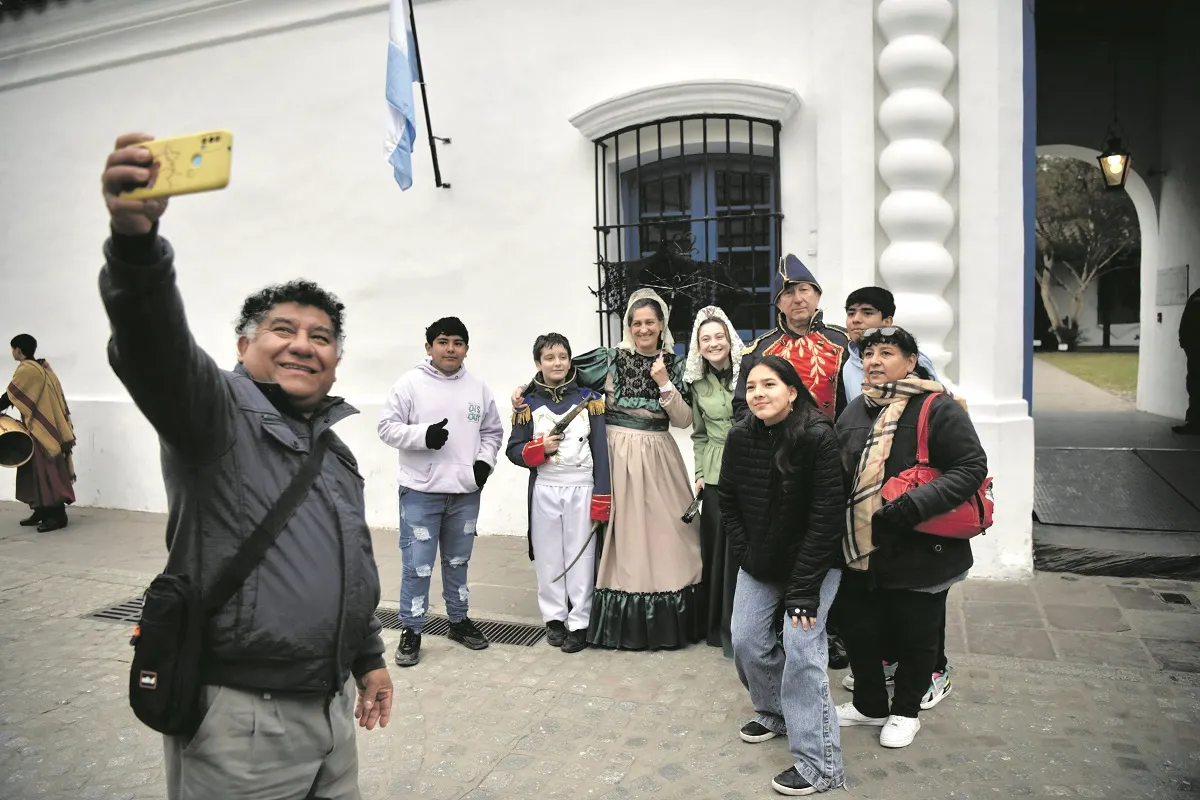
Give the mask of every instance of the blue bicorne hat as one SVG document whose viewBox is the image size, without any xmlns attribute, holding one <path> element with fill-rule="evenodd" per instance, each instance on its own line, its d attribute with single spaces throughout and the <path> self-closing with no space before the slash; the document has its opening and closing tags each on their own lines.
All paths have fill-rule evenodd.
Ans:
<svg viewBox="0 0 1200 800">
<path fill-rule="evenodd" d="M 778 266 L 778 273 L 782 282 L 780 291 L 790 285 L 801 283 L 811 284 L 819 293 L 823 293 L 821 286 L 811 272 L 798 257 L 792 254 L 788 254 L 779 259 Z"/>
</svg>

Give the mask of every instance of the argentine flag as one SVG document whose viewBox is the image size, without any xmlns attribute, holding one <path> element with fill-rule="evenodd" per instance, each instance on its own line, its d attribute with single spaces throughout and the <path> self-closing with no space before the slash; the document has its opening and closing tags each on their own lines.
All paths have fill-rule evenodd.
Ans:
<svg viewBox="0 0 1200 800">
<path fill-rule="evenodd" d="M 385 94 L 388 108 L 388 117 L 385 142 L 385 157 L 393 167 L 394 177 L 401 190 L 406 190 L 412 186 L 412 156 L 416 133 L 416 121 L 413 86 L 418 76 L 410 9 L 410 0 L 390 0 L 390 24 Z"/>
</svg>

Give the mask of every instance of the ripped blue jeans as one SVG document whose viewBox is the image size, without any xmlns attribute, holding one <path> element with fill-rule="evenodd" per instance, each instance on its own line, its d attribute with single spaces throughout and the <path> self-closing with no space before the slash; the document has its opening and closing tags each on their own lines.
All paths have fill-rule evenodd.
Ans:
<svg viewBox="0 0 1200 800">
<path fill-rule="evenodd" d="M 469 592 L 467 579 L 468 565 L 475 539 L 481 492 L 462 494 L 425 493 L 402 487 L 399 495 L 400 517 L 400 546 L 402 557 L 402 573 L 399 610 L 401 625 L 420 633 L 426 622 L 431 579 L 440 544 L 443 596 L 449 620 L 454 623 L 467 617 Z"/>
</svg>

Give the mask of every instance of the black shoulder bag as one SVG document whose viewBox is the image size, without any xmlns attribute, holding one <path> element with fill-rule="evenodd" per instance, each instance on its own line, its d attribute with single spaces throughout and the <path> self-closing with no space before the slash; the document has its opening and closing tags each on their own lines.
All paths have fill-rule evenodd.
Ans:
<svg viewBox="0 0 1200 800">
<path fill-rule="evenodd" d="M 141 618 L 130 643 L 134 648 L 129 684 L 130 705 L 138 719 L 151 728 L 166 735 L 191 737 L 200 722 L 201 662 L 208 619 L 233 597 L 275 542 L 288 520 L 303 501 L 319 474 L 328 445 L 324 436 L 318 438 L 300 470 L 219 576 L 209 592 L 202 598 L 199 587 L 186 575 L 163 573 L 154 578 L 144 595 Z"/>
</svg>

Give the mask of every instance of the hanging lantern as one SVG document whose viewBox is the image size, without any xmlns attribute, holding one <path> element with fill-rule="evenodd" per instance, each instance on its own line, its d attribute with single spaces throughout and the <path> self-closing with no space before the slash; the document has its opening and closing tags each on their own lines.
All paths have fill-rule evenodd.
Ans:
<svg viewBox="0 0 1200 800">
<path fill-rule="evenodd" d="M 1124 146 L 1120 136 L 1110 135 L 1104 150 L 1098 158 L 1106 189 L 1113 190 L 1120 190 L 1124 187 L 1131 164 L 1131 156 L 1129 152 Z"/>
</svg>

